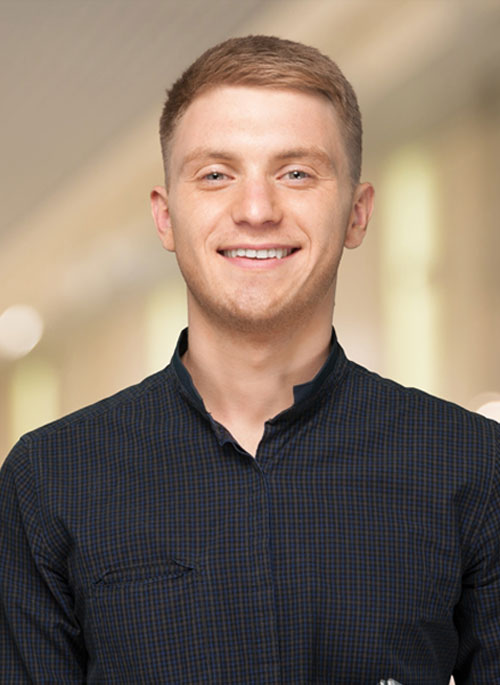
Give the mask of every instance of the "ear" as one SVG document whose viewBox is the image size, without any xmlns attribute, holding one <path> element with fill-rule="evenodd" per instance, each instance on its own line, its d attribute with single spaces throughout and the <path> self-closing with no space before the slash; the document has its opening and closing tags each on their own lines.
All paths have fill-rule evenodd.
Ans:
<svg viewBox="0 0 500 685">
<path fill-rule="evenodd" d="M 358 185 L 354 192 L 351 212 L 345 238 L 344 245 L 346 248 L 351 249 L 358 247 L 362 242 L 365 236 L 368 224 L 373 210 L 374 202 L 374 191 L 373 186 L 369 183 L 364 183 Z"/>
<path fill-rule="evenodd" d="M 152 215 L 157 229 L 157 231 L 164 248 L 171 252 L 175 252 L 175 245 L 170 215 L 168 207 L 168 197 L 166 189 L 161 186 L 155 186 L 150 194 Z"/>
</svg>

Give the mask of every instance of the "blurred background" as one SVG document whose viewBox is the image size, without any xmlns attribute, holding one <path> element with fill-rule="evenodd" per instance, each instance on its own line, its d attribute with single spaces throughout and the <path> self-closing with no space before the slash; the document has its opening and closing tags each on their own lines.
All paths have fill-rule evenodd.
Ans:
<svg viewBox="0 0 500 685">
<path fill-rule="evenodd" d="M 112 393 L 167 365 L 186 317 L 184 288 L 173 256 L 161 249 L 149 211 L 149 189 L 163 180 L 157 124 L 166 88 L 199 53 L 228 36 L 262 32 L 313 44 L 336 60 L 358 93 L 365 129 L 363 178 L 376 186 L 376 210 L 363 248 L 345 254 L 338 287 L 335 326 L 348 356 L 383 374 L 500 419 L 500 240 L 499 221 L 500 169 L 500 1 L 489 0 L 210 0 L 0 0 L 1 110 L 0 217 L 0 461 L 21 433 Z"/>
</svg>

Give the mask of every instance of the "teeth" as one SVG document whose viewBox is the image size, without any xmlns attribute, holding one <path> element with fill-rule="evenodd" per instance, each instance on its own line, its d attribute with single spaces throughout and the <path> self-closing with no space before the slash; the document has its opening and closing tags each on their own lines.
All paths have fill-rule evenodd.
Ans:
<svg viewBox="0 0 500 685">
<path fill-rule="evenodd" d="M 292 249 L 282 248 L 258 249 L 254 249 L 236 248 L 238 249 L 224 250 L 223 255 L 230 258 L 243 257 L 254 259 L 266 259 L 275 258 L 280 259 L 289 255 L 292 251 Z"/>
</svg>

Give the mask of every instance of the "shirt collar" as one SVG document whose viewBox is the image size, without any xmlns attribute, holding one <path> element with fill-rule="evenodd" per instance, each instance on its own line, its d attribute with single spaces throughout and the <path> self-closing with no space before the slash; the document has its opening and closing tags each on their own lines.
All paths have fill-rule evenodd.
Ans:
<svg viewBox="0 0 500 685">
<path fill-rule="evenodd" d="M 338 359 L 341 355 L 341 349 L 338 343 L 334 329 L 332 327 L 332 331 L 329 354 L 325 362 L 314 378 L 307 382 L 293 387 L 294 403 L 290 409 L 295 409 L 298 405 L 302 406 L 315 397 L 327 378 L 331 375 Z M 180 334 L 175 351 L 172 358 L 171 363 L 183 390 L 193 404 L 199 409 L 206 413 L 206 410 L 202 399 L 195 387 L 191 377 L 188 371 L 182 362 L 181 358 L 188 348 L 188 330 L 186 327 Z"/>
</svg>

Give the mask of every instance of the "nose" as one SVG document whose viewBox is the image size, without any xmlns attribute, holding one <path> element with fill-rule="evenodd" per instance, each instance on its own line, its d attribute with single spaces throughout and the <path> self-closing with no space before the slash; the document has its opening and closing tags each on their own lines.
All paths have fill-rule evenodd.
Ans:
<svg viewBox="0 0 500 685">
<path fill-rule="evenodd" d="M 242 179 L 235 193 L 232 209 L 232 216 L 235 223 L 240 224 L 245 224 L 256 227 L 268 225 L 274 225 L 280 223 L 282 216 L 282 212 L 277 190 L 271 180 L 264 178 Z"/>
</svg>

